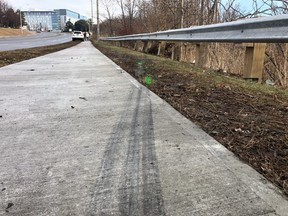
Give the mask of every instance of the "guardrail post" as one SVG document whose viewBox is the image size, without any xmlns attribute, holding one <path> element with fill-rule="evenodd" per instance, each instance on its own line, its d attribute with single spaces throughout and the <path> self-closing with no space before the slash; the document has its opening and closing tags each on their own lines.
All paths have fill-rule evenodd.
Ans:
<svg viewBox="0 0 288 216">
<path fill-rule="evenodd" d="M 195 66 L 197 67 L 201 67 L 202 66 L 201 55 L 201 44 L 199 43 L 197 43 L 196 46 L 195 61 Z"/>
<path fill-rule="evenodd" d="M 148 42 L 146 41 L 141 41 L 143 42 L 143 46 L 141 51 L 144 52 L 146 52 L 144 51 L 148 48 L 147 47 Z"/>
<path fill-rule="evenodd" d="M 137 51 L 138 49 L 138 41 L 135 41 L 134 46 L 134 48 L 133 49 Z"/>
<path fill-rule="evenodd" d="M 119 47 L 123 47 L 123 42 L 121 41 L 117 41 L 117 46 Z"/>
<path fill-rule="evenodd" d="M 266 47 L 266 43 L 242 43 L 244 44 L 242 45 L 246 47 L 245 58 L 244 67 L 243 78 L 246 79 L 258 80 L 260 82 L 262 78 L 263 71 L 264 65 L 265 51 Z"/>
<path fill-rule="evenodd" d="M 163 54 L 164 52 L 165 45 L 164 47 L 165 43 L 166 42 L 159 42 L 158 46 L 158 50 L 157 55 L 159 56 Z"/>
<path fill-rule="evenodd" d="M 182 42 L 180 44 L 180 56 L 179 61 L 182 62 L 180 61 L 185 61 L 186 59 L 187 44 Z"/>
<path fill-rule="evenodd" d="M 172 51 L 171 56 L 171 60 L 179 60 L 180 56 L 180 48 L 178 44 L 179 43 L 173 43 L 172 46 L 171 53 Z"/>
<path fill-rule="evenodd" d="M 196 45 L 195 62 L 195 66 L 198 67 L 205 67 L 207 62 L 208 55 L 207 54 L 208 44 L 206 43 L 197 43 Z"/>
<path fill-rule="evenodd" d="M 151 47 L 152 46 L 152 42 L 150 41 L 141 41 L 144 43 L 143 47 L 142 52 L 147 53 L 148 53 L 148 51 Z"/>
<path fill-rule="evenodd" d="M 138 40 L 136 42 L 135 40 L 134 50 L 138 51 L 142 51 L 143 47 L 143 45 L 142 41 Z"/>
<path fill-rule="evenodd" d="M 171 60 L 174 60 L 175 58 L 175 44 L 172 44 L 172 51 L 171 56 Z"/>
<path fill-rule="evenodd" d="M 196 46 L 195 61 L 195 66 L 198 67 L 203 67 L 203 44 L 199 43 L 197 43 Z"/>
<path fill-rule="evenodd" d="M 122 47 L 129 48 L 129 41 L 124 41 L 122 45 L 124 46 Z"/>
</svg>

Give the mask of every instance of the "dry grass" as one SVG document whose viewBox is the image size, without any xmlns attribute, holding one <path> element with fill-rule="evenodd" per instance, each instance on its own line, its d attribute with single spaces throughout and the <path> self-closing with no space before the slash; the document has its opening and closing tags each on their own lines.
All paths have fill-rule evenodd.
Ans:
<svg viewBox="0 0 288 216">
<path fill-rule="evenodd" d="M 29 35 L 34 33 L 26 30 L 15 29 L 9 28 L 0 28 L 0 37 L 5 36 L 12 36 L 25 35 Z"/>
</svg>

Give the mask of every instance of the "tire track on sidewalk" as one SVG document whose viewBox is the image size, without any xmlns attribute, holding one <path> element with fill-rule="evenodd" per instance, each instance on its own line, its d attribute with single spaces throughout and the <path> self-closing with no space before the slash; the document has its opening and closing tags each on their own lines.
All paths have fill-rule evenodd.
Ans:
<svg viewBox="0 0 288 216">
<path fill-rule="evenodd" d="M 120 201 L 119 208 L 122 216 L 132 215 L 135 216 L 139 215 L 152 216 L 165 216 L 164 204 L 157 160 L 155 144 L 154 129 L 152 111 L 152 107 L 150 99 L 145 97 L 142 101 L 141 98 L 142 90 L 139 89 L 137 97 L 137 104 L 133 116 L 131 124 L 130 137 L 134 138 L 128 143 L 128 152 L 125 164 L 123 176 L 122 188 L 119 189 Z M 141 101 L 144 105 L 140 105 Z"/>
<path fill-rule="evenodd" d="M 140 177 L 139 167 L 140 169 L 140 157 L 141 151 L 140 147 L 141 143 L 140 144 L 141 136 L 141 130 L 139 130 L 140 126 L 139 117 L 140 112 L 141 94 L 142 93 L 140 89 L 138 89 L 136 104 L 132 119 L 129 137 L 133 138 L 128 142 L 128 150 L 123 172 L 121 179 L 124 179 L 120 185 L 119 194 L 120 203 L 119 208 L 121 215 L 140 215 L 140 199 L 139 195 L 140 191 L 139 185 Z"/>
<path fill-rule="evenodd" d="M 142 166 L 143 190 L 143 194 L 144 198 L 143 201 L 143 205 L 144 215 L 155 216 L 166 216 L 164 205 L 161 183 L 159 173 L 158 161 L 156 151 L 154 129 L 153 117 L 151 100 L 149 96 L 148 100 L 148 104 L 145 105 L 145 110 L 144 112 L 148 114 L 143 118 L 143 125 L 142 148 Z"/>
<path fill-rule="evenodd" d="M 92 197 L 89 208 L 89 212 L 88 215 L 109 215 L 108 211 L 115 208 L 115 203 L 117 203 L 117 186 L 118 178 L 115 167 L 119 159 L 118 158 L 120 150 L 120 145 L 123 144 L 123 135 L 125 132 L 125 124 L 127 124 L 127 120 L 129 113 L 128 109 L 131 105 L 134 93 L 134 89 L 130 93 L 126 100 L 126 103 L 118 123 L 113 127 L 112 134 L 107 144 L 105 149 L 103 158 L 101 162 L 101 166 L 98 172 L 99 174 L 94 187 L 94 191 Z"/>
</svg>

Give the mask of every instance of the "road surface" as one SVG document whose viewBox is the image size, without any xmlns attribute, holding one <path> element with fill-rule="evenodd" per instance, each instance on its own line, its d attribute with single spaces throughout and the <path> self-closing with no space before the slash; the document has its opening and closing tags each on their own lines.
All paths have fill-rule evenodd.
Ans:
<svg viewBox="0 0 288 216">
<path fill-rule="evenodd" d="M 215 215 L 228 216 L 287 216 L 288 202 L 277 189 L 249 166 L 241 162 L 222 146 L 196 126 L 181 115 L 165 102 L 141 85 L 87 42 L 83 42 L 75 47 L 20 63 L 0 68 L 0 215 L 50 215 L 64 215 L 169 216 L 211 216 Z"/>
<path fill-rule="evenodd" d="M 59 44 L 71 41 L 71 34 L 67 33 L 59 33 L 45 32 L 41 32 L 43 33 L 38 33 L 31 35 L 25 36 L 5 37 L 0 37 L 0 51 L 4 51 L 20 49 L 37 47 L 42 46 L 52 45 Z"/>
</svg>

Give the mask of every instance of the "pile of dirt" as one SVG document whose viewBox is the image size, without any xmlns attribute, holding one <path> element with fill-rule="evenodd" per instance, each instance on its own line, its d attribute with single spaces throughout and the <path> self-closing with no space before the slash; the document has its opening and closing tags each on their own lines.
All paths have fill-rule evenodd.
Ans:
<svg viewBox="0 0 288 216">
<path fill-rule="evenodd" d="M 153 56 L 141 54 L 122 48 L 113 47 L 103 43 L 93 43 L 102 52 L 145 85 L 144 76 L 148 74 L 153 78 L 153 84 L 146 86 L 169 103 L 176 109 L 233 152 L 241 159 L 249 164 L 280 188 L 288 195 L 288 92 L 274 87 L 266 87 L 259 84 L 246 81 L 233 77 L 226 77 L 218 73 L 211 71 L 203 71 L 188 64 L 171 61 Z"/>
<path fill-rule="evenodd" d="M 0 37 L 7 36 L 12 36 L 27 35 L 33 34 L 33 32 L 25 30 L 18 29 L 6 28 L 0 28 Z"/>
</svg>

